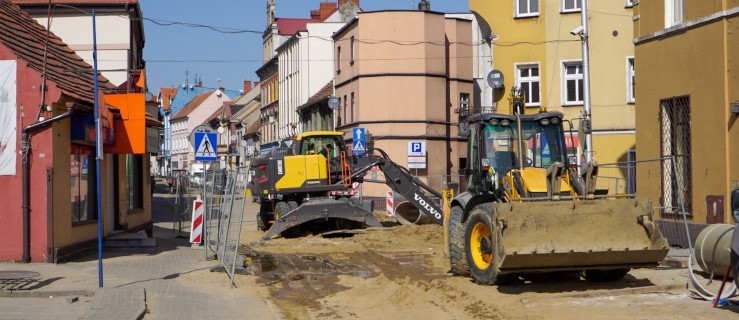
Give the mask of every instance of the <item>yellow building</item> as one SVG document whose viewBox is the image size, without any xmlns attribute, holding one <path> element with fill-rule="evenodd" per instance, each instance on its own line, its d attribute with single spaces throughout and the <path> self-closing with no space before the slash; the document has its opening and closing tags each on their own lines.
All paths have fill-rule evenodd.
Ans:
<svg viewBox="0 0 739 320">
<path fill-rule="evenodd" d="M 503 88 L 494 90 L 494 108 L 500 113 L 511 113 L 509 100 L 513 86 L 525 89 L 526 103 L 525 113 L 536 113 L 543 107 L 550 111 L 561 111 L 567 119 L 579 118 L 583 109 L 583 78 L 581 37 L 571 32 L 581 25 L 580 0 L 512 0 L 504 1 L 470 0 L 470 10 L 490 26 L 493 49 L 493 68 L 502 72 L 505 80 Z M 594 157 L 601 164 L 627 161 L 630 153 L 635 149 L 635 103 L 633 87 L 633 36 L 632 8 L 628 1 L 589 1 L 589 32 L 592 118 Z M 626 182 L 618 178 L 625 176 L 625 170 L 607 170 L 602 167 L 599 188 L 609 187 L 610 192 L 622 193 L 626 191 Z M 578 121 L 572 121 L 576 130 Z"/>
<path fill-rule="evenodd" d="M 640 64 L 636 76 L 638 102 L 637 109 L 637 146 L 639 159 L 676 158 L 675 165 L 670 162 L 641 164 L 637 167 L 639 196 L 652 198 L 662 208 L 661 213 L 664 219 L 675 218 L 683 205 L 694 223 L 728 223 L 732 221 L 728 195 L 732 188 L 739 186 L 739 127 L 736 123 L 739 103 L 739 0 L 712 0 L 698 1 L 666 0 L 662 1 L 642 1 L 634 7 L 635 55 Z"/>
</svg>

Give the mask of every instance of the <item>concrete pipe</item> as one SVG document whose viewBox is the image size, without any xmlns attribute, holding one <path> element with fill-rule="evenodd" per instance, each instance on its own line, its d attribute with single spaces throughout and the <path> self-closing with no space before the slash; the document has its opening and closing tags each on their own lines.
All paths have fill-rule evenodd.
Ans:
<svg viewBox="0 0 739 320">
<path fill-rule="evenodd" d="M 404 201 L 397 205 L 395 209 L 395 217 L 397 218 L 398 222 L 404 225 L 417 224 L 427 224 L 432 222 L 431 218 L 424 214 L 410 202 Z"/>
<path fill-rule="evenodd" d="M 730 263 L 730 258 L 731 242 L 735 226 L 727 224 L 712 224 L 702 230 L 696 239 L 695 248 L 695 259 L 703 271 L 716 277 L 722 277 L 725 273 Z"/>
</svg>

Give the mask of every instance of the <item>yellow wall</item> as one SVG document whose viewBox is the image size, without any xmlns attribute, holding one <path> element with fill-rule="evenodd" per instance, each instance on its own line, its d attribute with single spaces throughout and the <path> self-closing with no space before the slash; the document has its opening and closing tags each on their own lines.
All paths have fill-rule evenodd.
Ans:
<svg viewBox="0 0 739 320">
<path fill-rule="evenodd" d="M 689 95 L 691 107 L 690 121 L 692 168 L 692 191 L 689 195 L 693 204 L 693 221 L 706 223 L 706 195 L 725 195 L 725 222 L 731 221 L 728 204 L 730 188 L 739 180 L 739 153 L 736 146 L 738 142 L 736 116 L 729 113 L 729 103 L 739 101 L 739 60 L 732 58 L 739 48 L 739 19 L 735 15 L 727 19 L 720 19 L 699 26 L 638 43 L 636 47 L 636 57 L 639 66 L 647 66 L 637 69 L 637 155 L 640 160 L 660 157 L 661 133 L 659 118 L 660 100 L 677 96 Z M 638 191 L 640 196 L 652 198 L 655 202 L 659 202 L 661 190 L 660 167 L 646 164 L 639 167 Z M 642 1 L 639 5 L 641 32 L 638 37 L 648 36 L 664 18 L 662 9 L 648 1 Z M 695 1 L 686 1 L 686 20 L 697 19 L 721 10 L 720 1 L 713 1 L 699 6 Z M 734 7 L 739 6 L 739 1 L 732 1 Z"/>
<path fill-rule="evenodd" d="M 70 155 L 71 151 L 70 136 L 71 119 L 65 119 L 53 124 L 54 136 L 54 143 L 53 150 L 55 166 L 53 172 L 53 226 L 54 248 L 60 248 L 92 240 L 97 238 L 97 224 L 94 220 L 89 224 L 72 225 L 70 181 L 71 177 L 70 168 Z M 127 224 L 130 230 L 146 224 L 152 220 L 151 207 L 151 197 L 149 177 L 150 171 L 149 159 L 148 155 L 143 155 L 141 176 L 144 183 L 143 194 L 144 209 L 128 215 L 127 190 L 125 164 L 125 155 L 119 155 L 119 204 L 120 220 L 122 224 Z M 107 160 L 103 159 L 100 163 L 102 199 L 103 233 L 107 236 L 111 231 L 108 227 L 109 223 L 106 219 L 110 216 L 108 204 L 107 189 L 108 181 L 113 178 L 107 175 Z M 95 171 L 91 170 L 88 174 L 94 179 Z M 96 195 L 90 193 L 90 198 Z"/>
<path fill-rule="evenodd" d="M 562 77 L 562 61 L 582 61 L 581 39 L 569 32 L 582 24 L 580 12 L 561 13 L 561 1 L 540 1 L 540 15 L 534 18 L 514 18 L 514 1 L 500 1 L 470 0 L 470 9 L 485 19 L 498 39 L 493 41 L 494 68 L 502 71 L 505 77 L 505 89 L 495 91 L 498 112 L 510 113 L 509 101 L 510 90 L 516 83 L 516 63 L 538 62 L 540 68 L 542 105 L 550 111 L 564 112 L 566 119 L 579 118 L 584 104 L 564 105 Z M 589 1 L 590 64 L 592 125 L 597 134 L 594 137 L 594 155 L 599 163 L 625 161 L 623 156 L 634 145 L 635 107 L 627 102 L 627 57 L 634 56 L 632 9 L 624 7 L 624 1 Z M 539 107 L 527 108 L 526 113 L 535 113 L 539 111 Z M 622 132 L 618 134 L 607 134 L 615 130 Z M 615 145 L 620 149 L 614 150 Z"/>
</svg>

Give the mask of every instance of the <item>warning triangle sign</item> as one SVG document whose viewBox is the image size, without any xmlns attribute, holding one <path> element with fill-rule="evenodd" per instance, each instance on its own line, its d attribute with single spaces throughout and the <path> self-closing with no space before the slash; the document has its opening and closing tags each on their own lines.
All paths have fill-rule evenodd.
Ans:
<svg viewBox="0 0 739 320">
<path fill-rule="evenodd" d="M 357 141 L 354 146 L 353 149 L 356 150 L 365 150 L 365 148 L 361 141 Z"/>
<path fill-rule="evenodd" d="M 204 134 L 202 139 L 200 143 L 195 152 L 195 157 L 215 157 L 216 155 L 213 144 L 211 142 L 208 135 Z"/>
</svg>

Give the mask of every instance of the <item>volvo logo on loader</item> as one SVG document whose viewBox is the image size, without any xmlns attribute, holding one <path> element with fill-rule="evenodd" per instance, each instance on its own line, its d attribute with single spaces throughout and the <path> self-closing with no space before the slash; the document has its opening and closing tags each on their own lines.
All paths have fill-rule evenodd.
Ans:
<svg viewBox="0 0 739 320">
<path fill-rule="evenodd" d="M 428 212 L 432 215 L 433 215 L 435 219 L 439 220 L 442 219 L 441 213 L 436 210 L 416 193 L 414 193 L 414 199 Z"/>
</svg>

